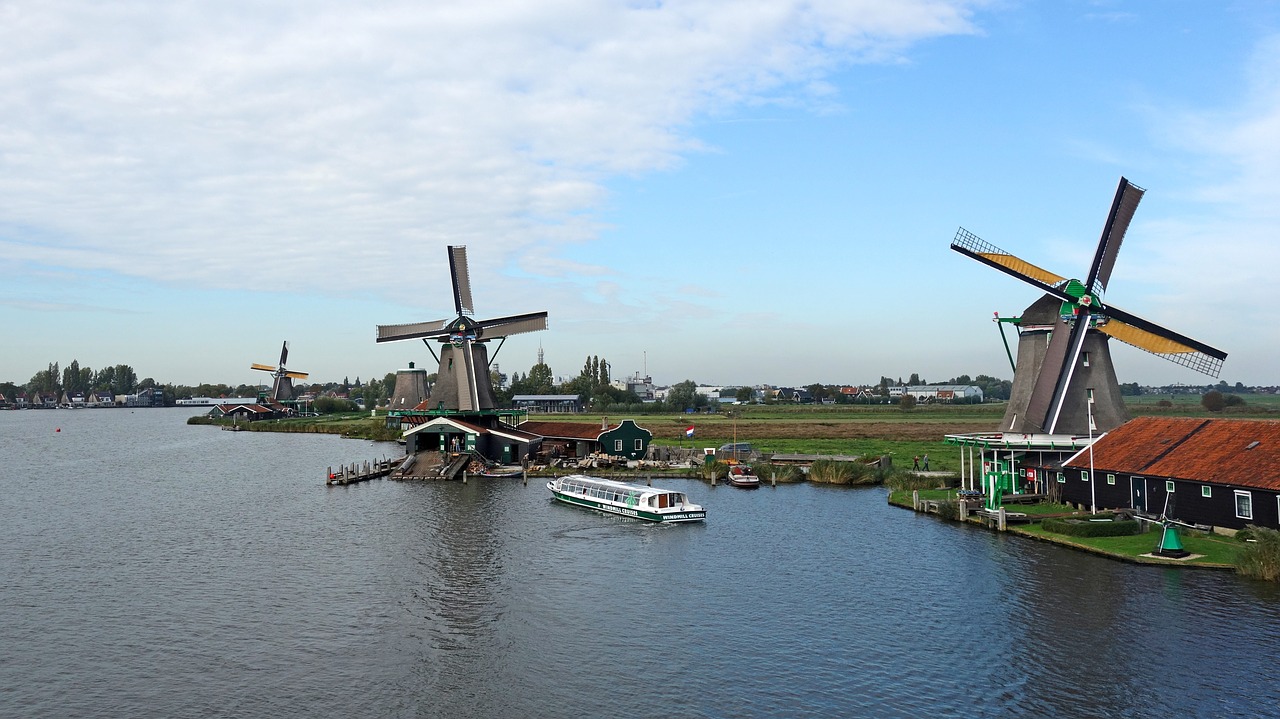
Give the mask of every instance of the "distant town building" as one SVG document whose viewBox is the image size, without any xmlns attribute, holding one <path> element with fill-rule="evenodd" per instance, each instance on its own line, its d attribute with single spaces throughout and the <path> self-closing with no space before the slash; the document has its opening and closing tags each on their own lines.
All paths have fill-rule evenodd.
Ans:
<svg viewBox="0 0 1280 719">
<path fill-rule="evenodd" d="M 540 413 L 575 413 L 583 411 L 583 407 L 578 395 L 574 394 L 549 394 L 545 395 L 514 395 L 512 401 L 515 408 Z"/>
<path fill-rule="evenodd" d="M 983 402 L 983 393 L 981 388 L 973 385 L 932 385 L 902 386 L 889 386 L 889 394 L 891 398 L 900 398 L 909 393 L 918 401 L 943 403 L 960 401 L 965 402 Z"/>
</svg>

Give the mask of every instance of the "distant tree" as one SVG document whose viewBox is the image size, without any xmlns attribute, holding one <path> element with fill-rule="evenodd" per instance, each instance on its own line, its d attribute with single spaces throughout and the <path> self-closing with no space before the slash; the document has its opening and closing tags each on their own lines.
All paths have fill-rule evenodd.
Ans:
<svg viewBox="0 0 1280 719">
<path fill-rule="evenodd" d="M 1119 385 L 1120 391 L 1122 396 L 1137 396 L 1141 395 L 1141 387 L 1136 381 L 1131 383 L 1122 383 Z"/>
<path fill-rule="evenodd" d="M 747 403 L 753 400 L 754 390 L 750 387 L 744 386 L 737 389 L 735 395 L 736 400 L 741 403 Z"/>
<path fill-rule="evenodd" d="M 959 385 L 973 385 L 973 380 L 968 374 L 963 374 L 948 381 L 946 384 Z"/>
<path fill-rule="evenodd" d="M 1223 394 L 1217 390 L 1211 390 L 1202 395 L 1201 403 L 1204 408 L 1211 412 L 1220 412 L 1225 408 L 1226 404 L 1225 398 Z"/>
<path fill-rule="evenodd" d="M 48 365 L 47 369 L 36 373 L 27 384 L 27 392 L 37 392 L 43 394 L 60 394 L 61 390 L 59 364 L 55 362 Z"/>
<path fill-rule="evenodd" d="M 329 414 L 341 412 L 354 411 L 355 407 L 354 403 L 348 400 L 327 396 L 318 396 L 312 404 L 314 411 L 320 414 Z"/>
<path fill-rule="evenodd" d="M 112 378 L 112 390 L 114 394 L 119 395 L 130 394 L 134 392 L 137 386 L 137 374 L 131 366 L 123 364 L 119 364 L 113 367 Z"/>
<path fill-rule="evenodd" d="M 919 386 L 924 384 L 920 377 L 917 373 L 912 373 L 909 378 L 907 382 L 907 386 Z"/>
<path fill-rule="evenodd" d="M 991 376 L 981 374 L 974 378 L 972 383 L 982 389 L 983 394 L 985 399 L 994 400 L 1005 400 L 1009 399 L 1012 385 L 1011 381 L 999 379 Z"/>
<path fill-rule="evenodd" d="M 512 394 L 551 394 L 554 388 L 552 370 L 548 365 L 541 363 L 533 366 L 528 373 L 520 381 L 512 383 Z"/>
<path fill-rule="evenodd" d="M 814 401 L 818 402 L 831 396 L 832 393 L 830 387 L 818 383 L 806 385 L 805 388 L 810 394 Z"/>
<path fill-rule="evenodd" d="M 699 396 L 696 391 L 697 385 L 691 380 L 686 380 L 672 386 L 668 391 L 665 403 L 673 410 L 680 411 L 697 408 L 698 404 L 697 400 Z"/>
<path fill-rule="evenodd" d="M 917 401 L 914 395 L 908 393 L 904 393 L 899 400 L 899 405 L 902 410 L 911 410 L 916 406 Z"/>
</svg>

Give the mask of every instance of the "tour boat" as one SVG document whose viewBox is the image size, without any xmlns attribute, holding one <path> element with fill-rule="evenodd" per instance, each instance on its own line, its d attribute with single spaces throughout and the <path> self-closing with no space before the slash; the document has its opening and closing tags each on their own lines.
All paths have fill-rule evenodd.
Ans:
<svg viewBox="0 0 1280 719">
<path fill-rule="evenodd" d="M 727 482 L 733 486 L 743 488 L 759 488 L 759 479 L 750 466 L 737 464 L 730 467 Z"/>
<path fill-rule="evenodd" d="M 554 479 L 546 484 L 555 499 L 566 503 L 624 516 L 656 522 L 688 522 L 705 520 L 706 512 L 702 506 L 690 502 L 684 493 L 581 475 L 571 475 Z"/>
</svg>

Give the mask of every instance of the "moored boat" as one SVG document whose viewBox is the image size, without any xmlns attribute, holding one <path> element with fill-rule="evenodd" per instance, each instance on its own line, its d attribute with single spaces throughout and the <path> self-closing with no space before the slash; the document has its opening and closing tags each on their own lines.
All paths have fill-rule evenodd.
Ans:
<svg viewBox="0 0 1280 719">
<path fill-rule="evenodd" d="M 727 481 L 733 486 L 743 488 L 759 488 L 759 479 L 751 467 L 747 465 L 735 464 L 729 470 Z"/>
<path fill-rule="evenodd" d="M 706 512 L 702 506 L 691 502 L 683 492 L 674 491 L 582 475 L 571 475 L 550 480 L 547 485 L 554 498 L 562 502 L 618 515 L 656 522 L 688 522 L 705 520 Z"/>
</svg>

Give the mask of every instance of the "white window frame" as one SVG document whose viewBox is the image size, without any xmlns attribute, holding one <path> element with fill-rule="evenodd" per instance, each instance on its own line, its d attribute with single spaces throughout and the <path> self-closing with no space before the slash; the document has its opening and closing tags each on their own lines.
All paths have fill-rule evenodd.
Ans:
<svg viewBox="0 0 1280 719">
<path fill-rule="evenodd" d="M 1082 352 L 1082 366 L 1086 367 L 1090 366 L 1090 352 Z"/>
<path fill-rule="evenodd" d="M 1212 487 L 1209 485 L 1202 485 L 1201 490 L 1201 497 L 1212 498 Z"/>
<path fill-rule="evenodd" d="M 1251 492 L 1243 490 L 1234 490 L 1234 502 L 1235 516 L 1242 519 L 1253 520 L 1252 503 L 1252 497 Z M 1247 514 L 1241 514 L 1241 497 L 1248 501 Z"/>
<path fill-rule="evenodd" d="M 1175 482 L 1172 480 L 1166 480 L 1165 484 L 1165 488 L 1167 493 L 1174 493 L 1176 490 Z"/>
<path fill-rule="evenodd" d="M 1063 472 L 1057 472 L 1057 482 L 1060 483 L 1065 483 L 1065 476 Z"/>
<path fill-rule="evenodd" d="M 615 452 L 623 452 L 623 439 L 615 439 Z"/>
<path fill-rule="evenodd" d="M 1081 470 L 1081 481 L 1089 483 L 1090 479 L 1088 471 Z"/>
<path fill-rule="evenodd" d="M 643 441 L 640 437 L 634 440 L 634 450 L 639 451 L 643 449 Z"/>
<path fill-rule="evenodd" d="M 1109 485 L 1116 485 L 1116 475 L 1109 473 L 1106 476 L 1106 483 Z"/>
</svg>

